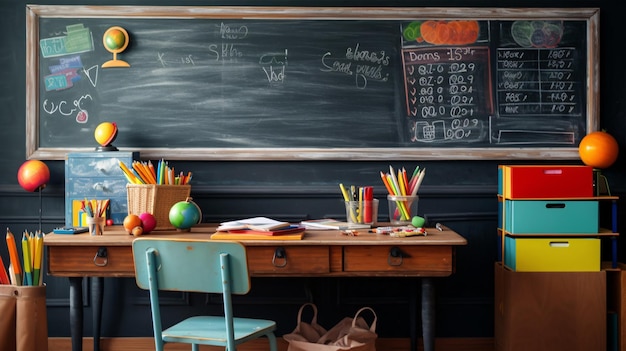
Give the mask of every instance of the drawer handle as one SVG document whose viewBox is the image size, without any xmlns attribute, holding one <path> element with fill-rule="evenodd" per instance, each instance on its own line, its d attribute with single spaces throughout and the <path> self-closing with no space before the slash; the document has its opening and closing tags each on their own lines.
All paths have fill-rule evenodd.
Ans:
<svg viewBox="0 0 626 351">
<path fill-rule="evenodd" d="M 411 257 L 405 253 L 398 247 L 395 247 L 395 246 L 390 249 L 388 257 L 388 264 L 391 266 L 401 266 L 403 262 L 403 258 L 406 257 Z"/>
<path fill-rule="evenodd" d="M 274 252 L 274 254 L 272 260 L 272 264 L 276 267 L 285 267 L 287 264 L 287 260 L 286 253 L 285 249 L 281 247 L 277 247 Z M 280 261 L 280 263 L 276 262 Z"/>
<path fill-rule="evenodd" d="M 550 209 L 551 208 L 561 208 L 561 209 L 566 207 L 565 203 L 548 203 L 547 205 L 546 203 L 546 208 Z"/>
<path fill-rule="evenodd" d="M 108 264 L 107 249 L 106 247 L 100 247 L 94 257 L 93 261 L 96 266 L 103 267 L 107 265 Z"/>
<path fill-rule="evenodd" d="M 105 183 L 101 182 L 97 182 L 92 185 L 93 189 L 97 191 L 102 191 L 106 192 L 108 190 Z"/>
<path fill-rule="evenodd" d="M 569 247 L 569 242 L 567 241 L 553 241 L 549 243 L 550 248 L 551 247 L 560 248 L 565 248 Z"/>
</svg>

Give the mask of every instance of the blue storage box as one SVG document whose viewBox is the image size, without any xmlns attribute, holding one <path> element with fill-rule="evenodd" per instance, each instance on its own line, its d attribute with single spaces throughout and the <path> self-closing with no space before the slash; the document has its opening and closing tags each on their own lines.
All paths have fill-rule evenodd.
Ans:
<svg viewBox="0 0 626 351">
<path fill-rule="evenodd" d="M 587 234 L 599 232 L 599 208 L 598 201 L 590 200 L 573 200 L 569 201 L 549 200 L 505 200 L 504 219 L 504 230 L 509 233 L 514 234 Z"/>
</svg>

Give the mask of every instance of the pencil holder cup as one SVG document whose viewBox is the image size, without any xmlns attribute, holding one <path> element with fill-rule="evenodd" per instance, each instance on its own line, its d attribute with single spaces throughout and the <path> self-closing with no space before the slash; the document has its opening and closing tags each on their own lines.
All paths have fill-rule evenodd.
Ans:
<svg viewBox="0 0 626 351">
<path fill-rule="evenodd" d="M 88 226 L 90 235 L 94 236 L 97 235 L 103 235 L 106 218 L 104 217 L 86 217 L 86 222 Z"/>
<path fill-rule="evenodd" d="M 378 215 L 378 211 L 379 199 L 374 199 L 370 201 L 344 201 L 345 205 L 347 222 L 351 223 L 366 224 L 373 224 L 377 222 Z"/>
<path fill-rule="evenodd" d="M 412 218 L 417 215 L 418 205 L 419 196 L 405 196 L 387 195 L 388 202 L 389 214 L 389 219 L 392 225 L 407 225 L 411 224 Z"/>
</svg>

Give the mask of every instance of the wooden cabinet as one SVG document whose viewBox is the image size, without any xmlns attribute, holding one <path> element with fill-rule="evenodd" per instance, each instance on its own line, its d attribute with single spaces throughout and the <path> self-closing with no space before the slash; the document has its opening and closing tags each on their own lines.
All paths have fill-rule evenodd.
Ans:
<svg viewBox="0 0 626 351">
<path fill-rule="evenodd" d="M 607 271 L 591 272 L 514 272 L 503 267 L 501 263 L 495 263 L 495 308 L 494 315 L 495 329 L 495 351 L 547 351 L 562 350 L 575 351 L 606 350 L 607 305 L 606 291 Z"/>
</svg>

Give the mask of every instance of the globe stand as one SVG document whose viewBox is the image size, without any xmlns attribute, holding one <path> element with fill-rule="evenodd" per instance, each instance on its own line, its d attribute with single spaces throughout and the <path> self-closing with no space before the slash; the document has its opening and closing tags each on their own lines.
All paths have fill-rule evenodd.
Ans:
<svg viewBox="0 0 626 351">
<path fill-rule="evenodd" d="M 601 169 L 593 168 L 593 187 L 595 196 L 611 196 L 611 194 L 607 178 L 601 174 Z"/>
<path fill-rule="evenodd" d="M 105 146 L 99 146 L 94 149 L 98 152 L 118 151 L 119 151 L 118 148 L 112 145 L 107 145 Z"/>
</svg>

